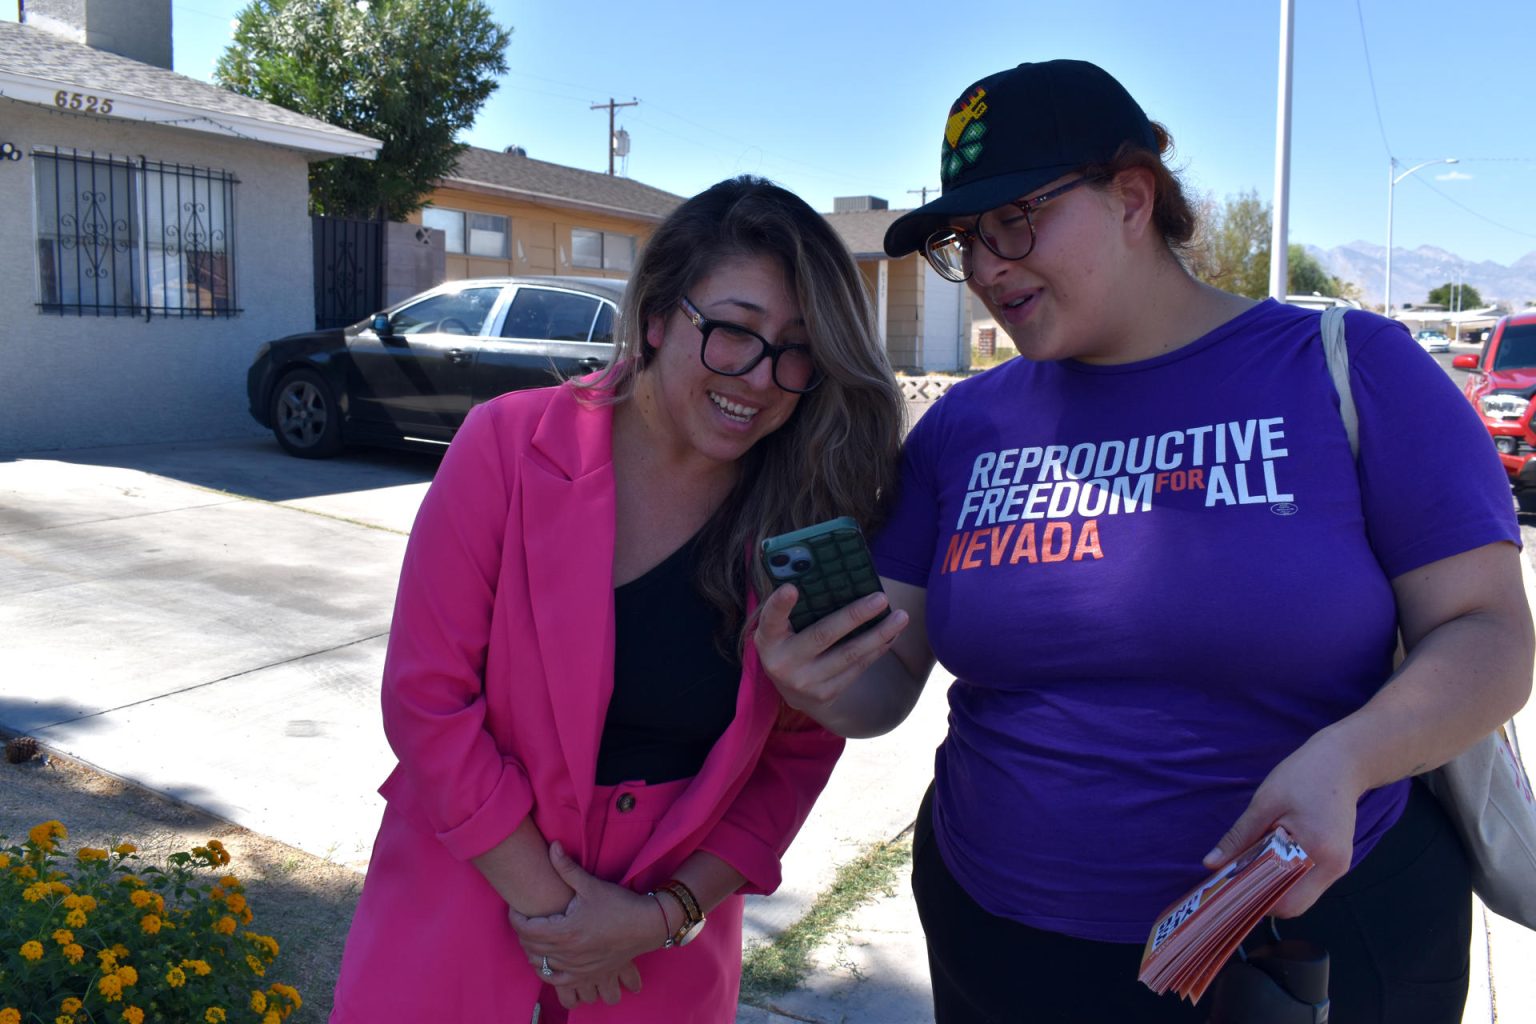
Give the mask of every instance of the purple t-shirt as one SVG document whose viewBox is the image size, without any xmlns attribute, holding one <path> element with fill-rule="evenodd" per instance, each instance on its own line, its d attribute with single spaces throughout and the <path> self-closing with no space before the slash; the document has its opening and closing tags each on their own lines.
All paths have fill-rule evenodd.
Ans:
<svg viewBox="0 0 1536 1024">
<path fill-rule="evenodd" d="M 1358 466 L 1350 451 L 1320 339 L 1318 313 L 1266 301 L 1189 345 L 1155 359 L 1113 366 L 1017 359 L 954 386 L 916 425 L 905 444 L 901 491 L 874 548 L 882 575 L 924 588 L 932 651 L 953 675 L 948 735 L 936 754 L 935 834 L 946 863 L 984 909 L 1033 926 L 1100 941 L 1142 942 L 1157 913 L 1204 876 L 1200 860 L 1235 820 L 1267 773 L 1318 729 L 1359 709 L 1390 674 L 1396 615 L 1390 577 L 1497 540 L 1520 542 L 1509 486 L 1485 430 L 1464 397 L 1401 326 L 1366 312 L 1345 317 L 1353 393 L 1360 415 Z M 1356 861 L 1401 814 L 1408 786 L 1405 781 L 1367 793 L 1359 803 Z"/>
</svg>

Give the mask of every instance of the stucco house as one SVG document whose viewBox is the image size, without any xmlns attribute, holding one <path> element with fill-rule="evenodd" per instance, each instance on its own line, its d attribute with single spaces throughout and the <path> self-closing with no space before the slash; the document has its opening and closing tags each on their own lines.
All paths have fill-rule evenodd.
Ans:
<svg viewBox="0 0 1536 1024">
<path fill-rule="evenodd" d="M 824 215 L 854 255 L 875 305 L 879 326 L 891 362 L 898 370 L 914 373 L 963 370 L 970 367 L 970 309 L 967 287 L 941 278 L 921 255 L 914 253 L 894 260 L 886 256 L 882 243 L 888 226 L 908 210 L 888 210 L 885 201 L 874 197 L 836 198 L 834 212 Z"/>
<path fill-rule="evenodd" d="M 624 177 L 573 168 L 528 157 L 519 146 L 501 152 L 472 146 L 461 156 L 453 174 L 441 181 L 426 206 L 411 220 L 444 232 L 446 279 L 517 274 L 547 274 L 626 278 L 639 250 L 659 224 L 684 198 Z"/>
<path fill-rule="evenodd" d="M 314 326 L 308 163 L 344 155 L 372 158 L 378 141 L 171 72 L 171 0 L 25 0 L 21 22 L 0 22 L 0 281 L 0 452 L 196 439 L 260 432 L 246 411 L 244 374 L 260 342 Z"/>
</svg>

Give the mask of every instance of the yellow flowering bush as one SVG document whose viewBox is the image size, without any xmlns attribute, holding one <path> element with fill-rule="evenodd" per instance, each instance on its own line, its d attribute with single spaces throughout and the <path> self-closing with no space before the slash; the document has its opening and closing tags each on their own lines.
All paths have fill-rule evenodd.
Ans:
<svg viewBox="0 0 1536 1024">
<path fill-rule="evenodd" d="M 180 1022 L 279 1024 L 303 1004 L 297 990 L 267 977 L 280 951 L 276 938 L 250 930 L 255 915 L 240 879 L 226 872 L 231 857 L 218 840 L 166 857 L 163 864 L 142 864 L 135 844 L 124 842 L 107 849 L 80 846 L 71 857 L 61 847 L 69 834 L 62 822 L 48 821 L 33 827 L 19 845 L 0 835 L 0 1024 L 150 1024 Z"/>
</svg>

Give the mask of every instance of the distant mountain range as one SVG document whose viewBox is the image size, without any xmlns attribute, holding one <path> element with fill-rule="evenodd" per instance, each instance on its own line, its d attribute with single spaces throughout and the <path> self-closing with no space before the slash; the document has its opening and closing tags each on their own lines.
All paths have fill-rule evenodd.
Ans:
<svg viewBox="0 0 1536 1024">
<path fill-rule="evenodd" d="M 1462 281 L 1474 286 L 1487 303 L 1500 302 L 1519 310 L 1529 301 L 1536 300 L 1536 251 L 1527 254 L 1510 266 L 1487 261 L 1473 263 L 1447 251 L 1429 246 L 1422 246 L 1414 250 L 1394 249 L 1392 295 L 1394 308 L 1406 303 L 1423 303 L 1430 290 L 1455 279 L 1458 266 Z M 1369 306 L 1379 306 L 1383 300 L 1386 250 L 1384 246 L 1361 241 L 1325 250 L 1309 245 L 1304 247 L 1330 275 L 1359 286 L 1362 301 Z"/>
</svg>

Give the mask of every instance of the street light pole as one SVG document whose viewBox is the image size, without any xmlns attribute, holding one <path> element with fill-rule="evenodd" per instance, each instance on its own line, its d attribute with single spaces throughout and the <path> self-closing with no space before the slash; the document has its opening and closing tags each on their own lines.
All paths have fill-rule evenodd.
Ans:
<svg viewBox="0 0 1536 1024">
<path fill-rule="evenodd" d="M 1389 157 L 1389 194 L 1388 205 L 1384 299 L 1384 315 L 1391 317 L 1391 306 L 1390 301 L 1391 289 L 1392 238 L 1393 216 L 1393 199 L 1396 184 L 1425 167 L 1441 164 L 1454 164 L 1459 162 L 1458 158 L 1444 158 L 1422 162 L 1397 175 L 1396 170 L 1399 164 L 1395 157 Z"/>
<path fill-rule="evenodd" d="M 1293 53 L 1292 41 L 1294 20 L 1292 0 L 1281 0 L 1281 10 L 1278 100 L 1276 123 L 1275 188 L 1272 216 L 1269 289 L 1271 298 L 1283 303 L 1289 290 L 1288 243 L 1288 217 L 1289 171 L 1291 143 L 1291 108 Z"/>
<path fill-rule="evenodd" d="M 1460 299 L 1462 278 L 1462 268 L 1459 263 L 1455 269 L 1455 283 L 1452 294 L 1451 310 L 1454 315 L 1460 312 L 1461 303 Z M 1452 341 L 1459 341 L 1459 320 L 1452 319 Z"/>
</svg>

